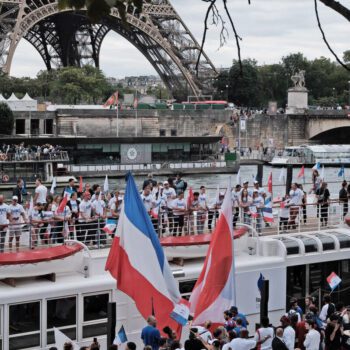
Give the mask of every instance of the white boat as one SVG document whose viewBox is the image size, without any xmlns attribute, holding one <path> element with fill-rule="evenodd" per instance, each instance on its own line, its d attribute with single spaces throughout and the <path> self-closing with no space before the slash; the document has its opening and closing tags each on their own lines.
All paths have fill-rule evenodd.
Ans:
<svg viewBox="0 0 350 350">
<path fill-rule="evenodd" d="M 291 146 L 285 147 L 284 151 L 274 156 L 270 163 L 271 165 L 276 166 L 284 166 L 289 164 L 296 165 L 313 165 L 320 162 L 320 165 L 330 165 L 328 166 L 337 165 L 350 165 L 350 145 L 302 145 L 300 146 Z"/>
<path fill-rule="evenodd" d="M 104 270 L 109 248 L 91 250 L 89 255 L 83 254 L 79 249 L 79 264 L 72 264 L 63 258 L 59 260 L 61 264 L 51 265 L 51 269 L 45 269 L 43 273 L 56 273 L 55 282 L 44 279 L 37 279 L 33 262 L 24 261 L 13 270 L 20 270 L 14 287 L 4 283 L 0 284 L 0 349 L 47 349 L 54 343 L 53 327 L 57 327 L 81 346 L 90 344 L 93 337 L 97 337 L 102 349 L 106 349 L 107 315 L 107 306 L 109 301 L 115 301 L 117 305 L 117 330 L 123 324 L 130 342 L 134 340 L 141 348 L 140 331 L 146 324 L 130 298 L 116 289 L 116 281 Z M 302 298 L 306 295 L 318 295 L 320 289 L 327 290 L 326 277 L 333 271 L 342 278 L 342 289 L 346 289 L 350 284 L 350 228 L 342 224 L 334 228 L 278 235 L 257 237 L 252 231 L 244 234 L 243 230 L 234 242 L 235 252 L 237 303 L 241 312 L 246 314 L 250 322 L 250 331 L 253 332 L 255 323 L 259 321 L 259 301 L 260 295 L 257 284 L 260 274 L 270 281 L 269 315 L 271 323 L 278 324 L 280 316 L 286 311 L 287 303 L 290 297 Z M 178 282 L 180 291 L 183 297 L 189 297 L 203 266 L 205 251 L 209 241 L 203 234 L 202 242 L 194 241 L 192 245 L 186 245 L 185 237 L 181 237 L 177 240 L 170 237 L 162 240 L 174 276 Z M 350 304 L 350 294 L 338 292 L 345 304 Z M 182 257 L 182 265 L 175 264 L 175 257 Z M 0 279 L 9 278 L 10 274 L 2 275 L 0 267 Z"/>
</svg>

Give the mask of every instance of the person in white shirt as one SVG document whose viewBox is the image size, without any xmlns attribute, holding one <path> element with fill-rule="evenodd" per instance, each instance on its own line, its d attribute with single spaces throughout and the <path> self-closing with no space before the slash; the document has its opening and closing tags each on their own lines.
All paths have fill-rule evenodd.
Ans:
<svg viewBox="0 0 350 350">
<path fill-rule="evenodd" d="M 323 328 L 325 329 L 327 324 L 327 315 L 329 315 L 333 313 L 335 311 L 334 304 L 331 303 L 331 299 L 330 295 L 326 294 L 323 299 L 324 303 L 324 304 L 319 315 L 319 319 L 321 320 L 323 324 Z M 331 306 L 332 310 L 328 310 Z"/>
<path fill-rule="evenodd" d="M 248 339 L 248 332 L 246 329 L 242 329 L 241 332 L 240 338 L 236 338 L 234 339 L 229 343 L 231 348 L 234 350 L 250 350 L 256 347 L 257 343 L 257 341 L 253 339 Z"/>
<path fill-rule="evenodd" d="M 265 189 L 259 186 L 259 182 L 255 180 L 253 184 L 254 186 L 253 191 L 256 190 L 258 191 L 259 195 L 260 195 L 264 198 L 262 199 L 265 199 L 266 195 Z"/>
<path fill-rule="evenodd" d="M 79 205 L 79 224 L 77 228 L 77 238 L 78 240 L 86 243 L 89 242 L 95 238 L 91 236 L 95 235 L 94 234 L 91 229 L 91 224 L 93 220 L 92 215 L 92 206 L 90 198 L 91 198 L 91 194 L 88 192 L 84 192 L 83 195 L 83 199 Z"/>
<path fill-rule="evenodd" d="M 165 202 L 166 203 L 164 215 L 163 219 L 164 225 L 168 225 L 169 229 L 170 233 L 171 231 L 172 233 L 174 224 L 172 207 L 172 203 L 175 199 L 176 197 L 176 193 L 174 188 L 170 187 L 169 182 L 164 180 L 163 185 L 163 190 L 162 195 L 166 197 Z"/>
<path fill-rule="evenodd" d="M 8 205 L 4 203 L 5 199 L 3 195 L 0 195 L 0 253 L 3 253 L 4 251 L 5 242 L 8 225 L 10 216 L 9 210 L 9 206 Z"/>
<path fill-rule="evenodd" d="M 290 350 L 294 350 L 295 348 L 295 332 L 293 328 L 291 327 L 290 323 L 290 319 L 286 316 L 282 316 L 281 321 L 280 319 L 281 324 L 284 329 L 283 336 L 283 340 L 285 344 L 288 348 Z"/>
<path fill-rule="evenodd" d="M 261 320 L 261 326 L 256 332 L 254 338 L 255 341 L 259 342 L 265 339 L 267 339 L 260 345 L 260 350 L 271 350 L 272 348 L 272 342 L 274 334 L 274 331 L 272 327 L 270 327 L 269 322 L 269 318 L 264 316 Z"/>
<path fill-rule="evenodd" d="M 203 342 L 209 343 L 209 341 L 213 339 L 213 336 L 210 330 L 211 325 L 212 327 L 212 322 L 210 321 L 206 321 L 203 326 L 204 327 L 198 326 L 197 325 L 198 331 L 198 335 L 205 341 Z"/>
<path fill-rule="evenodd" d="M 291 187 L 291 189 L 289 193 L 290 199 L 288 206 L 290 207 L 290 212 L 289 225 L 292 229 L 296 229 L 296 220 L 297 216 L 301 213 L 301 207 L 304 195 L 303 191 L 302 190 L 298 188 L 298 184 L 294 183 L 293 183 Z"/>
<path fill-rule="evenodd" d="M 22 205 L 18 204 L 18 197 L 13 195 L 12 199 L 12 203 L 9 207 L 10 220 L 9 242 L 9 249 L 12 250 L 12 242 L 14 237 L 15 237 L 16 245 L 16 249 L 18 252 L 20 244 L 21 229 L 20 218 L 22 217 L 25 222 L 26 218 L 24 209 Z"/>
<path fill-rule="evenodd" d="M 46 204 L 47 199 L 47 188 L 43 185 L 42 184 L 41 179 L 37 178 L 35 184 L 36 182 L 36 186 L 34 200 L 34 204 L 38 203 L 45 204 Z"/>
<path fill-rule="evenodd" d="M 320 346 L 320 333 L 315 329 L 316 325 L 314 321 L 312 320 L 306 320 L 305 325 L 305 327 L 308 331 L 304 342 L 305 350 L 319 350 Z"/>
<path fill-rule="evenodd" d="M 64 238 L 68 236 L 69 231 L 68 222 L 70 221 L 71 215 L 71 211 L 67 204 L 67 197 L 64 198 L 60 197 L 60 203 L 54 212 L 55 227 L 52 231 L 52 239 L 53 243 L 62 243 L 64 242 Z M 66 203 L 65 205 L 63 204 Z"/>
<path fill-rule="evenodd" d="M 196 224 L 197 226 L 197 232 L 198 234 L 202 234 L 204 230 L 206 218 L 206 214 L 208 210 L 206 190 L 205 186 L 201 186 L 200 188 L 200 192 L 198 198 L 198 207 Z"/>
<path fill-rule="evenodd" d="M 187 211 L 187 204 L 185 200 L 184 199 L 184 193 L 180 190 L 178 196 L 172 203 L 172 207 L 174 216 L 174 229 L 173 236 L 179 235 L 181 237 L 182 233 L 184 225 L 184 216 Z"/>
<path fill-rule="evenodd" d="M 262 196 L 259 193 L 257 189 L 254 189 L 253 191 L 252 204 L 251 204 L 256 211 L 257 216 L 256 217 L 256 229 L 258 233 L 261 233 L 262 227 L 262 220 L 263 214 L 262 210 L 264 206 L 264 200 Z M 251 211 L 253 217 L 253 212 L 251 209 Z"/>
<path fill-rule="evenodd" d="M 235 227 L 239 217 L 239 205 L 240 201 L 241 185 L 239 184 L 237 184 L 235 188 L 231 193 L 232 205 L 234 209 L 233 223 L 233 227 Z"/>
<path fill-rule="evenodd" d="M 141 194 L 141 198 L 147 212 L 148 213 L 150 214 L 151 210 L 156 206 L 156 202 L 153 195 L 152 196 L 151 190 L 149 186 L 146 186 Z"/>
</svg>

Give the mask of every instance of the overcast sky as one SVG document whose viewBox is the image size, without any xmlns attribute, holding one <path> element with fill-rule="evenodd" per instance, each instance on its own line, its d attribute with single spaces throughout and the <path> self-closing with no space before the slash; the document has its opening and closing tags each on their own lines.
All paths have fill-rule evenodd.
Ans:
<svg viewBox="0 0 350 350">
<path fill-rule="evenodd" d="M 315 19 L 314 0 L 251 0 L 250 7 L 247 0 L 228 0 L 231 14 L 236 24 L 237 29 L 243 40 L 241 44 L 243 58 L 254 58 L 261 64 L 279 62 L 281 57 L 290 53 L 301 52 L 310 59 L 322 56 L 331 57 L 330 53 L 323 42 Z M 109 32 L 102 45 L 100 61 L 101 67 L 107 76 L 120 77 L 131 75 L 140 75 L 155 74 L 154 70 L 145 58 L 129 43 L 116 33 Z M 319 11 L 326 35 L 333 47 L 340 57 L 344 51 L 350 49 L 350 23 L 330 9 L 319 3 Z M 11 75 L 18 76 L 35 76 L 37 72 L 45 67 L 39 55 L 33 47 L 23 39 L 18 45 L 11 70 Z M 203 20 L 207 5 L 200 0 L 172 0 L 173 5 L 198 41 L 200 41 L 203 30 Z M 212 25 L 209 30 L 205 47 L 205 51 L 216 67 L 228 67 L 237 54 L 231 31 L 229 41 L 225 47 L 219 49 L 219 29 Z M 350 0 L 341 0 L 346 5 L 350 5 Z"/>
</svg>

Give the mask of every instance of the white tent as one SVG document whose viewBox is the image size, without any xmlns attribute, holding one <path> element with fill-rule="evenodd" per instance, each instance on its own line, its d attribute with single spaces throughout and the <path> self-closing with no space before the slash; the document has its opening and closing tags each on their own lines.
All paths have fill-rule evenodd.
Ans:
<svg viewBox="0 0 350 350">
<path fill-rule="evenodd" d="M 0 94 L 0 102 L 6 102 L 7 101 L 1 93 Z"/>
<path fill-rule="evenodd" d="M 9 97 L 7 101 L 10 102 L 15 101 L 19 101 L 19 100 L 13 92 L 10 97 Z"/>
<path fill-rule="evenodd" d="M 12 93 L 9 99 L 6 101 L 12 111 L 28 111 L 26 112 L 33 111 L 37 111 L 37 101 L 33 99 L 26 93 L 22 99 L 19 99 Z"/>
</svg>

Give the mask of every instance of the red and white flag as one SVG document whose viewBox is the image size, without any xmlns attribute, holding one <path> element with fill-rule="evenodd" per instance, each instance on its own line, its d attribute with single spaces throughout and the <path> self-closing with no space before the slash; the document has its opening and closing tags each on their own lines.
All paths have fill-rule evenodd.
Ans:
<svg viewBox="0 0 350 350">
<path fill-rule="evenodd" d="M 61 201 L 58 208 L 57 209 L 57 213 L 63 213 L 67 204 L 68 200 L 68 196 L 67 193 Z"/>
<path fill-rule="evenodd" d="M 113 93 L 108 99 L 103 106 L 104 107 L 117 106 L 118 104 L 119 96 L 119 92 L 117 91 Z"/>
<path fill-rule="evenodd" d="M 300 178 L 305 176 L 305 170 L 304 165 L 303 165 L 300 170 L 297 176 L 297 178 Z"/>
<path fill-rule="evenodd" d="M 268 179 L 268 191 L 271 195 L 272 193 L 272 172 L 271 172 Z"/>
<path fill-rule="evenodd" d="M 134 109 L 137 109 L 138 107 L 138 98 L 135 96 L 133 105 Z"/>
<path fill-rule="evenodd" d="M 193 322 L 194 325 L 202 325 L 206 320 L 210 320 L 215 324 L 222 324 L 223 321 L 222 316 L 223 312 L 235 304 L 235 291 L 234 287 L 235 279 L 233 248 L 232 206 L 230 187 L 228 187 L 223 203 L 220 216 L 214 231 L 202 271 L 197 281 L 190 298 L 190 310 L 194 317 Z"/>
</svg>

